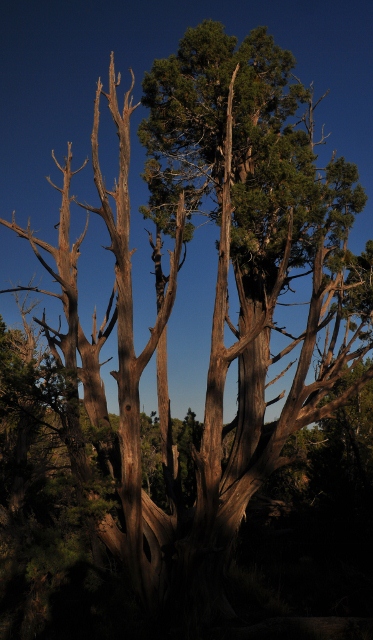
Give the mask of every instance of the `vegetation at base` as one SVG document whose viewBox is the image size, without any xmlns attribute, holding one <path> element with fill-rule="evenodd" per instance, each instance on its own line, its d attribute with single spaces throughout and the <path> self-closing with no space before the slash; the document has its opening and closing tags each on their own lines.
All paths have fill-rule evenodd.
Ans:
<svg viewBox="0 0 373 640">
<path fill-rule="evenodd" d="M 287 456 L 298 454 L 298 462 L 275 473 L 251 503 L 236 543 L 236 557 L 226 577 L 228 593 L 238 615 L 237 626 L 249 626 L 270 618 L 294 616 L 370 616 L 373 596 L 372 563 L 370 549 L 370 533 L 372 529 L 373 437 L 370 418 L 373 404 L 372 382 L 344 410 L 340 418 L 328 419 L 291 437 L 285 448 Z M 16 513 L 8 511 L 14 480 L 20 472 L 12 457 L 20 409 L 19 404 L 10 411 L 9 402 L 1 420 L 2 465 L 2 488 L 0 514 L 1 640 L 40 638 L 50 640 L 87 636 L 93 640 L 118 639 L 125 634 L 134 639 L 175 637 L 216 639 L 218 632 L 200 628 L 198 620 L 189 620 L 182 632 L 178 622 L 168 615 L 151 625 L 145 619 L 125 576 L 125 570 L 101 543 L 92 546 L 90 518 L 98 516 L 116 502 L 115 491 L 109 483 L 94 488 L 102 496 L 93 507 L 89 500 L 79 501 L 64 446 L 54 432 L 49 444 L 48 467 L 40 457 L 40 449 L 47 441 L 49 424 L 59 432 L 58 418 L 45 411 L 29 442 L 27 463 L 23 469 L 26 486 L 23 504 Z M 157 416 L 154 411 L 150 416 L 142 413 L 143 486 L 160 506 L 168 506 L 163 489 Z M 173 420 L 174 436 L 179 448 L 179 471 L 188 509 L 192 507 L 195 497 L 191 451 L 191 443 L 198 444 L 202 427 L 189 408 L 185 420 Z M 92 445 L 95 435 L 82 406 L 81 421 L 93 466 L 97 458 Z M 2 324 L 2 358 L 9 362 L 12 354 L 7 328 Z M 37 376 L 28 377 L 28 397 L 32 396 Z M 299 631 L 298 638 L 317 638 L 314 634 Z M 3 394 L 0 409 L 4 410 L 5 398 Z M 220 626 L 219 637 L 225 638 L 224 631 Z"/>
<path fill-rule="evenodd" d="M 342 515 L 338 509 L 326 512 L 310 498 L 314 494 L 307 490 L 302 507 L 286 515 L 271 517 L 266 509 L 258 508 L 242 526 L 237 544 L 237 560 L 230 568 L 228 592 L 239 616 L 239 625 L 248 626 L 270 618 L 282 616 L 370 616 L 373 593 L 372 566 L 370 549 L 371 513 L 364 510 L 353 513 L 345 508 Z M 48 640 L 59 640 L 87 635 L 93 640 L 118 639 L 127 635 L 135 640 L 167 637 L 192 638 L 217 638 L 212 632 L 199 629 L 199 635 L 192 635 L 197 629 L 191 625 L 186 636 L 179 630 L 169 637 L 161 622 L 148 626 L 123 574 L 123 569 L 102 550 L 101 565 L 95 564 L 86 531 L 58 519 L 50 530 L 41 529 L 30 515 L 29 521 L 18 532 L 23 542 L 16 547 L 14 542 L 2 542 L 1 575 L 2 639 L 18 638 L 26 640 L 36 637 Z M 288 500 L 291 493 L 299 500 L 299 484 L 296 478 L 292 488 L 288 474 L 284 496 Z M 321 484 L 320 468 L 315 465 L 309 477 L 310 482 Z M 332 492 L 323 495 L 328 502 L 338 502 Z M 312 636 L 298 635 L 299 639 Z"/>
</svg>

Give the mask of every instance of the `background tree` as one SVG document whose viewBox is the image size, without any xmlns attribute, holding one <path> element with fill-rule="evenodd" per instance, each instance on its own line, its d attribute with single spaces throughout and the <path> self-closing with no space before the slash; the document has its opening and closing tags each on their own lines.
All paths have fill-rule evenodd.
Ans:
<svg viewBox="0 0 373 640">
<path fill-rule="evenodd" d="M 39 459 L 39 466 L 29 460 L 30 449 L 38 440 L 42 426 L 45 422 L 46 407 L 40 387 L 44 382 L 43 352 L 40 346 L 40 336 L 35 331 L 35 327 L 28 321 L 28 317 L 37 303 L 31 303 L 25 298 L 22 302 L 17 298 L 22 320 L 23 330 L 17 329 L 8 330 L 0 318 L 0 409 L 3 473 L 3 485 L 2 508 L 8 511 L 7 520 L 22 519 L 25 505 L 27 491 L 45 471 L 45 464 L 48 458 L 47 447 L 44 463 Z"/>
<path fill-rule="evenodd" d="M 310 489 L 317 498 L 318 505 L 322 508 L 325 514 L 333 512 L 334 518 L 343 519 L 343 512 L 347 509 L 356 516 L 358 522 L 361 518 L 370 519 L 371 508 L 373 496 L 372 481 L 372 429 L 371 420 L 372 398 L 372 385 L 370 381 L 357 395 L 350 399 L 347 405 L 340 409 L 331 417 L 321 421 L 319 428 L 323 441 L 323 446 L 316 449 L 311 458 L 312 479 Z M 352 380 L 359 376 L 371 366 L 370 360 L 360 365 L 354 372 L 347 372 L 333 391 L 333 395 L 340 395 Z M 320 485 L 317 479 L 318 474 L 323 477 L 324 487 Z"/>
</svg>

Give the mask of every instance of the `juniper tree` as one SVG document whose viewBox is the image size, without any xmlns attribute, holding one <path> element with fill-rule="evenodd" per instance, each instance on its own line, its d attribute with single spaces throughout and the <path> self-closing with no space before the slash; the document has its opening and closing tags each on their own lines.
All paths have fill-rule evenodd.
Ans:
<svg viewBox="0 0 373 640">
<path fill-rule="evenodd" d="M 168 190 L 188 189 L 199 202 L 208 196 L 216 201 L 209 215 L 223 229 L 229 216 L 228 245 L 219 244 L 219 265 L 230 251 L 240 308 L 238 327 L 229 319 L 225 276 L 219 273 L 217 293 L 224 280 L 224 294 L 214 312 L 213 341 L 207 387 L 205 418 L 200 450 L 194 452 L 197 481 L 197 499 L 189 541 L 203 549 L 228 549 L 249 501 L 268 475 L 291 460 L 280 454 L 287 439 L 295 431 L 336 410 L 373 375 L 370 368 L 337 399 L 325 401 L 329 390 L 336 384 L 347 362 L 353 370 L 370 349 L 371 305 L 356 331 L 339 336 L 344 319 L 360 313 L 359 305 L 350 306 L 351 289 L 359 290 L 360 276 L 353 283 L 345 280 L 354 263 L 347 249 L 347 239 L 355 215 L 363 209 L 366 199 L 354 165 L 334 156 L 324 169 L 317 170 L 316 147 L 327 138 L 315 141 L 314 113 L 319 103 L 292 73 L 295 61 L 290 52 L 280 49 L 262 26 L 254 30 L 239 47 L 236 39 L 226 35 L 221 24 L 209 21 L 187 31 L 176 55 L 155 62 L 145 78 L 143 104 L 149 108 L 149 117 L 140 125 L 140 137 L 149 154 L 147 177 L 151 194 L 150 206 L 157 211 L 159 194 Z M 310 287 L 310 301 L 304 331 L 297 335 L 276 322 L 275 310 L 280 296 L 291 289 L 292 280 L 302 278 Z M 221 408 L 227 366 L 238 357 L 238 412 L 231 426 L 223 426 Z M 289 391 L 269 400 L 265 389 L 297 364 Z M 221 332 L 219 346 L 215 344 L 219 312 L 237 339 L 236 345 L 225 349 Z M 221 466 L 221 439 L 231 429 L 235 429 L 234 441 L 224 471 Z M 299 353 L 272 381 L 267 379 L 269 368 L 297 348 Z M 268 423 L 266 407 L 285 397 L 279 418 Z M 273 333 L 277 332 L 288 338 L 288 344 L 272 356 Z M 312 359 L 319 359 L 316 380 L 309 382 Z M 230 85 L 235 74 L 233 105 L 229 112 Z M 230 123 L 233 135 L 228 145 Z"/>
<path fill-rule="evenodd" d="M 91 346 L 83 331 L 78 314 L 77 252 L 84 235 L 72 246 L 68 234 L 70 214 L 71 147 L 62 170 L 64 179 L 58 247 L 51 246 L 14 222 L 0 222 L 30 242 L 36 256 L 61 287 L 61 298 L 68 326 L 67 335 L 40 321 L 57 358 L 72 377 L 71 416 L 72 434 L 80 438 L 81 432 L 76 414 L 77 380 L 82 379 L 85 401 L 91 420 L 109 420 L 100 379 L 99 352 L 116 324 L 119 368 L 112 373 L 117 383 L 119 404 L 118 463 L 106 466 L 116 484 L 118 509 L 96 519 L 96 530 L 113 555 L 121 559 L 129 571 L 136 592 L 149 612 L 172 611 L 211 621 L 217 611 L 232 615 L 223 587 L 234 539 L 250 498 L 274 470 L 291 461 L 281 452 L 288 436 L 304 426 L 332 414 L 373 377 L 373 368 L 368 368 L 335 399 L 328 396 L 347 365 L 354 370 L 371 348 L 369 304 L 356 329 L 351 323 L 340 337 L 344 320 L 360 314 L 351 292 L 360 288 L 363 278 L 348 281 L 354 262 L 347 250 L 347 237 L 355 215 L 365 205 L 365 194 L 357 183 L 357 167 L 334 157 L 323 172 L 316 167 L 313 95 L 291 76 L 294 56 L 276 46 L 264 28 L 255 29 L 238 48 L 236 38 L 228 37 L 220 24 L 209 21 L 187 32 L 176 55 L 155 62 L 144 82 L 144 105 L 150 108 L 150 117 L 141 124 L 141 138 L 150 153 L 145 174 L 152 190 L 147 213 L 163 232 L 171 225 L 175 244 L 170 256 L 170 274 L 160 293 L 156 318 L 146 345 L 137 356 L 134 347 L 129 198 L 130 118 L 136 106 L 132 104 L 132 83 L 120 111 L 117 96 L 118 81 L 111 58 L 108 93 L 99 80 L 96 93 L 92 139 L 92 166 L 99 204 L 81 206 L 100 217 L 108 232 L 115 261 L 115 289 L 99 332 L 94 321 Z M 174 494 L 175 509 L 161 509 L 142 488 L 140 379 L 165 330 L 174 303 L 187 213 L 213 200 L 209 214 L 219 227 L 216 286 L 203 428 L 192 447 L 196 497 L 191 509 L 178 508 L 182 497 Z M 112 191 L 105 184 L 100 167 L 98 142 L 101 97 L 107 101 L 119 139 L 119 174 Z M 291 291 L 293 280 L 303 278 L 310 290 L 305 329 L 296 335 L 278 324 L 275 312 L 281 295 Z M 294 377 L 278 418 L 268 423 L 265 408 L 275 401 L 266 398 L 265 389 L 289 369 L 290 363 L 268 383 L 268 370 L 298 348 Z M 238 413 L 231 425 L 223 424 L 223 400 L 228 367 L 238 359 Z M 228 273 L 232 264 L 239 303 L 238 327 L 228 316 Z M 92 474 L 82 446 L 77 456 L 71 445 L 72 472 L 89 481 Z M 234 438 L 222 466 L 222 438 L 235 429 Z M 289 343 L 272 355 L 273 334 L 280 333 Z M 54 257 L 57 267 L 52 269 L 39 252 L 39 247 Z M 313 358 L 318 358 L 315 380 L 309 379 Z M 226 325 L 233 333 L 233 344 L 225 345 Z M 171 466 L 168 447 L 163 450 L 164 463 Z"/>
</svg>

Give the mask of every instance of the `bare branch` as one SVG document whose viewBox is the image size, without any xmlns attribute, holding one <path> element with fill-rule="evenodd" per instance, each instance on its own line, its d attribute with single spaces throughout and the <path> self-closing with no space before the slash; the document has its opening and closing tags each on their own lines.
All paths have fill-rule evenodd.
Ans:
<svg viewBox="0 0 373 640">
<path fill-rule="evenodd" d="M 268 362 L 268 366 L 274 364 L 282 358 L 293 350 L 306 336 L 306 332 L 303 332 L 298 338 L 294 338 L 293 342 L 291 343 L 275 356 L 272 357 Z M 320 332 L 331 320 L 334 316 L 334 312 L 330 312 L 324 320 L 318 325 L 317 332 Z M 287 336 L 291 338 L 294 337 L 290 334 L 288 334 L 284 331 L 273 326 L 270 328 L 272 328 Z"/>
<path fill-rule="evenodd" d="M 112 317 L 107 327 L 106 328 L 111 311 L 115 295 L 117 291 L 117 286 L 115 282 L 113 288 L 113 289 L 111 294 L 106 312 L 102 323 L 99 329 L 98 337 L 100 340 L 101 336 L 108 338 L 112 330 L 115 325 L 117 318 L 117 309 L 114 310 Z"/>
<path fill-rule="evenodd" d="M 57 160 L 53 149 L 51 153 L 51 154 L 54 161 L 59 170 L 63 173 L 64 173 L 65 169 L 61 166 Z"/>
<path fill-rule="evenodd" d="M 76 175 L 78 173 L 83 170 L 89 161 L 89 160 L 88 156 L 83 162 L 81 166 L 76 170 L 72 172 L 72 175 Z"/>
<path fill-rule="evenodd" d="M 271 308 L 276 302 L 279 294 L 283 286 L 286 276 L 290 257 L 292 244 L 293 226 L 293 208 L 290 208 L 289 214 L 288 229 L 285 248 L 283 257 L 279 266 L 277 273 L 276 281 L 272 291 L 268 304 Z"/>
<path fill-rule="evenodd" d="M 265 403 L 267 407 L 277 402 L 282 399 L 285 395 L 285 390 L 283 390 L 278 396 L 271 400 Z"/>
<path fill-rule="evenodd" d="M 267 311 L 265 309 L 260 315 L 256 323 L 252 329 L 248 331 L 248 333 L 240 338 L 235 344 L 225 350 L 223 356 L 226 361 L 231 362 L 240 355 L 250 342 L 256 338 L 266 326 Z"/>
<path fill-rule="evenodd" d="M 94 207 L 86 203 L 83 203 L 79 201 L 74 197 L 74 201 L 76 205 L 82 208 L 87 211 L 95 213 L 98 215 L 103 216 L 103 211 L 102 207 L 100 208 Z"/>
<path fill-rule="evenodd" d="M 30 235 L 28 239 L 34 252 L 36 256 L 39 261 L 52 277 L 67 291 L 71 290 L 71 286 L 53 270 L 43 258 L 37 248 L 34 242 L 34 238 Z"/>
<path fill-rule="evenodd" d="M 111 356 L 101 363 L 100 363 L 99 367 L 100 365 L 100 368 L 113 359 L 113 356 Z"/>
<path fill-rule="evenodd" d="M 366 373 L 357 381 L 346 389 L 343 393 L 333 400 L 319 408 L 309 410 L 308 407 L 302 410 L 294 424 L 294 430 L 297 430 L 313 422 L 317 422 L 326 417 L 330 416 L 339 408 L 345 406 L 350 398 L 357 395 L 367 382 L 373 378 L 373 367 L 370 367 Z"/>
<path fill-rule="evenodd" d="M 47 330 L 47 331 L 52 333 L 60 338 L 63 338 L 63 334 L 61 334 L 59 330 L 56 330 L 49 326 L 45 321 L 46 320 L 41 320 L 35 317 L 33 317 L 33 320 L 38 324 L 43 327 L 43 329 Z"/>
<path fill-rule="evenodd" d="M 313 112 L 321 102 L 323 100 L 327 97 L 330 92 L 330 89 L 328 89 L 316 102 L 313 106 Z"/>
<path fill-rule="evenodd" d="M 238 416 L 236 413 L 236 415 L 232 422 L 226 425 L 224 425 L 222 432 L 222 439 L 229 433 L 237 427 L 238 421 Z"/>
<path fill-rule="evenodd" d="M 265 389 L 266 389 L 273 384 L 277 382 L 280 378 L 284 376 L 285 374 L 291 367 L 296 361 L 295 359 L 294 361 L 290 362 L 282 372 L 275 377 L 275 378 L 265 385 Z"/>
<path fill-rule="evenodd" d="M 97 319 L 96 308 L 95 306 L 92 318 L 92 335 L 91 333 L 92 340 L 92 344 L 96 344 L 97 340 Z"/>
<path fill-rule="evenodd" d="M 292 276 L 287 276 L 284 281 L 285 283 L 286 284 L 290 282 L 295 279 L 299 278 L 304 277 L 312 273 L 313 270 L 311 269 L 307 271 L 300 274 L 296 274 Z"/>
<path fill-rule="evenodd" d="M 93 128 L 91 136 L 92 152 L 92 163 L 94 176 L 94 180 L 102 206 L 100 209 L 95 209 L 86 205 L 77 204 L 80 206 L 94 212 L 103 217 L 112 240 L 116 238 L 116 233 L 113 214 L 109 203 L 99 163 L 98 144 L 99 110 L 100 96 L 103 86 L 99 78 L 97 85 L 96 95 L 94 105 L 94 119 Z"/>
<path fill-rule="evenodd" d="M 58 192 L 63 193 L 63 192 L 62 188 L 59 187 L 55 184 L 54 184 L 49 176 L 46 176 L 46 179 L 51 186 L 58 191 Z"/>
<path fill-rule="evenodd" d="M 13 292 L 28 291 L 34 291 L 34 292 L 43 294 L 62 299 L 61 295 L 56 293 L 41 289 L 39 287 L 35 287 L 25 286 L 18 285 L 18 286 L 13 288 L 2 290 L 0 290 L 0 294 Z"/>
<path fill-rule="evenodd" d="M 225 321 L 233 334 L 238 340 L 240 336 L 238 329 L 233 325 L 232 321 L 231 321 L 228 313 L 226 313 Z"/>
<path fill-rule="evenodd" d="M 20 237 L 29 240 L 30 244 L 32 242 L 49 253 L 55 258 L 56 258 L 57 249 L 48 243 L 35 237 L 29 227 L 29 225 L 27 229 L 24 229 L 15 223 L 14 215 L 11 223 L 1 218 L 0 219 L 0 223 L 16 233 Z"/>
<path fill-rule="evenodd" d="M 170 274 L 166 293 L 160 310 L 158 314 L 154 328 L 152 329 L 150 338 L 142 353 L 137 357 L 137 371 L 142 372 L 155 350 L 162 332 L 170 316 L 176 295 L 177 279 L 178 268 L 179 264 L 181 251 L 183 243 L 183 235 L 185 222 L 184 193 L 180 193 L 179 202 L 176 217 L 176 226 L 174 251 L 170 253 Z"/>
<path fill-rule="evenodd" d="M 87 213 L 86 221 L 85 226 L 82 233 L 73 245 L 72 250 L 76 254 L 81 245 L 86 235 L 88 229 L 89 219 L 89 213 Z"/>
<path fill-rule="evenodd" d="M 184 240 L 183 244 L 184 248 L 184 254 L 181 260 L 181 261 L 178 266 L 178 272 L 182 268 L 185 262 L 187 254 L 187 244 Z"/>
<path fill-rule="evenodd" d="M 148 233 L 148 237 L 150 245 L 153 250 L 155 250 L 155 245 L 153 239 L 152 233 L 148 230 L 146 229 L 144 230 Z"/>
</svg>

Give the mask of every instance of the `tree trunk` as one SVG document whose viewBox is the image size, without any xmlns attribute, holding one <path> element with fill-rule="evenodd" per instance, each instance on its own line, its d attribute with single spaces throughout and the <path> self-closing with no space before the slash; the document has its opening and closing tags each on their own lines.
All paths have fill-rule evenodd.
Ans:
<svg viewBox="0 0 373 640">
<path fill-rule="evenodd" d="M 265 398 L 265 387 L 268 368 L 269 344 L 269 331 L 265 329 L 249 343 L 238 359 L 238 409 L 235 436 L 227 466 L 222 479 L 221 492 L 225 490 L 245 472 L 257 448 L 264 424 L 266 407 Z M 239 324 L 243 327 L 247 324 L 243 321 Z"/>
<path fill-rule="evenodd" d="M 169 503 L 171 514 L 176 515 L 177 510 L 181 508 L 181 503 L 177 483 L 177 449 L 173 442 L 171 414 L 168 381 L 167 329 L 166 325 L 157 344 L 156 357 L 157 393 L 158 405 L 159 425 L 161 440 L 161 448 L 162 462 L 166 493 Z M 160 226 L 156 225 L 156 239 L 154 244 L 150 234 L 149 238 L 153 250 L 152 258 L 155 266 L 155 274 L 156 302 L 157 314 L 159 314 L 164 303 L 166 286 L 169 279 L 164 275 L 162 267 L 162 257 L 161 250 L 163 245 Z"/>
</svg>

